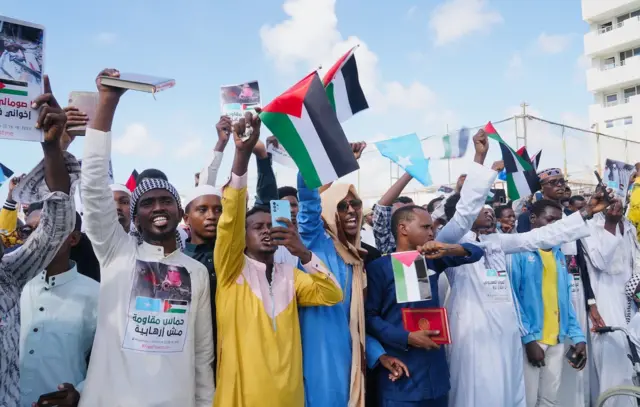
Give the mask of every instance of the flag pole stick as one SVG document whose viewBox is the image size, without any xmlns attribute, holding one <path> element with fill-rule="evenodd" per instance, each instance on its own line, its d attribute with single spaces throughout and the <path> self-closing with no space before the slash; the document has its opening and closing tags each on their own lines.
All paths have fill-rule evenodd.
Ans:
<svg viewBox="0 0 640 407">
<path fill-rule="evenodd" d="M 448 182 L 449 186 L 452 182 L 451 179 L 451 158 L 449 158 L 447 159 L 448 167 Z M 446 128 L 446 133 L 448 136 L 449 132 L 449 128 L 447 123 Z"/>
</svg>

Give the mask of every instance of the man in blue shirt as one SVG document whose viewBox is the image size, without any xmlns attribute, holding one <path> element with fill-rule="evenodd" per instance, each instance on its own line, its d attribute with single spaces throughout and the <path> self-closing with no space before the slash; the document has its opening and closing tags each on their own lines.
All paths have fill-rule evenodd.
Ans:
<svg viewBox="0 0 640 407">
<path fill-rule="evenodd" d="M 389 373 L 385 369 L 377 368 L 373 372 L 377 386 L 379 407 L 447 407 L 447 395 L 450 388 L 448 367 L 444 349 L 432 341 L 431 336 L 440 334 L 436 331 L 419 331 L 410 333 L 404 329 L 402 318 L 402 308 L 439 308 L 438 287 L 438 274 L 448 268 L 478 261 L 484 254 L 483 250 L 471 244 L 446 244 L 433 241 L 434 236 L 432 220 L 429 212 L 420 206 L 410 205 L 397 209 L 392 217 L 391 226 L 398 252 L 414 250 L 418 249 L 427 259 L 432 296 L 429 300 L 403 304 L 397 304 L 391 257 L 385 256 L 367 265 L 368 288 L 365 306 L 366 326 L 367 334 L 373 336 L 383 345 L 387 354 L 398 358 L 408 366 L 408 376 L 395 380 L 390 380 Z"/>
</svg>

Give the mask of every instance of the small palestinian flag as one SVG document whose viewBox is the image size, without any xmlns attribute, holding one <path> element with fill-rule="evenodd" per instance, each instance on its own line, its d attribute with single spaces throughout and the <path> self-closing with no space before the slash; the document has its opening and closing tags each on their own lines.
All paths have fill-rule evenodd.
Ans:
<svg viewBox="0 0 640 407">
<path fill-rule="evenodd" d="M 500 146 L 506 173 L 507 191 L 509 198 L 512 200 L 520 199 L 529 195 L 536 191 L 535 186 L 535 179 L 532 178 L 531 173 L 535 174 L 531 163 L 519 155 L 500 137 L 493 125 L 490 121 L 485 127 L 484 130 L 488 138 L 498 142 Z"/>
<path fill-rule="evenodd" d="M 428 275 L 428 271 L 424 259 L 418 251 L 409 251 L 407 252 L 398 252 L 389 254 L 391 261 L 394 277 L 397 303 L 415 302 L 430 299 L 432 298 L 431 291 L 431 287 Z"/>
<path fill-rule="evenodd" d="M 6 181 L 10 179 L 14 172 L 2 164 L 0 162 L 0 186 Z"/>
<path fill-rule="evenodd" d="M 16 81 L 8 79 L 0 78 L 0 94 L 4 94 L 20 96 L 28 96 L 28 83 L 26 82 Z"/>
<path fill-rule="evenodd" d="M 354 53 L 357 46 L 350 50 L 338 60 L 324 76 L 323 81 L 327 95 L 341 124 L 350 118 L 355 114 L 368 108 L 369 107 L 363 91 L 359 82 L 358 70 Z"/>
<path fill-rule="evenodd" d="M 295 162 L 301 173 L 308 188 L 317 188 L 359 169 L 349 143 L 337 117 L 329 102 L 327 95 L 317 72 L 313 72 L 263 108 L 260 118 Z"/>
<path fill-rule="evenodd" d="M 184 300 L 164 300 L 163 312 L 168 313 L 185 314 L 188 309 L 188 301 Z"/>
<path fill-rule="evenodd" d="M 134 191 L 137 186 L 137 179 L 139 174 L 138 174 L 137 170 L 134 169 L 128 180 L 126 181 L 125 186 L 132 192 Z"/>
</svg>

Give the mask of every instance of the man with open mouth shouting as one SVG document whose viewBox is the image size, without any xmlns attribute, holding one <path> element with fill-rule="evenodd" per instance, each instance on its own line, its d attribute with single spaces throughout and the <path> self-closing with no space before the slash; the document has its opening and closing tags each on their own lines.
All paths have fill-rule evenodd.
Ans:
<svg viewBox="0 0 640 407">
<path fill-rule="evenodd" d="M 116 108 L 124 90 L 100 84 L 100 76 L 119 77 L 117 70 L 103 70 L 97 79 L 99 102 L 97 113 L 85 137 L 81 188 L 83 198 L 85 227 L 100 264 L 101 279 L 97 326 L 91 361 L 79 405 L 89 407 L 138 405 L 200 407 L 210 407 L 213 400 L 213 344 L 208 273 L 204 265 L 182 253 L 176 233 L 183 212 L 177 190 L 164 178 L 145 178 L 139 182 L 131 197 L 130 212 L 135 230 L 129 235 L 120 223 L 107 177 L 111 148 L 111 127 Z"/>
</svg>

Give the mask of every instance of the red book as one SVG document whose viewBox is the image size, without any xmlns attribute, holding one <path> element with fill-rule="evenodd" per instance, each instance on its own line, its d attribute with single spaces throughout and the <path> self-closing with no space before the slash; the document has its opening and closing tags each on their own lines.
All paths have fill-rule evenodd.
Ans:
<svg viewBox="0 0 640 407">
<path fill-rule="evenodd" d="M 445 308 L 422 308 L 418 309 L 402 308 L 402 315 L 404 327 L 407 331 L 412 332 L 424 330 L 436 330 L 441 333 L 437 336 L 432 336 L 431 339 L 437 344 L 451 344 L 449 325 L 447 312 Z"/>
</svg>

